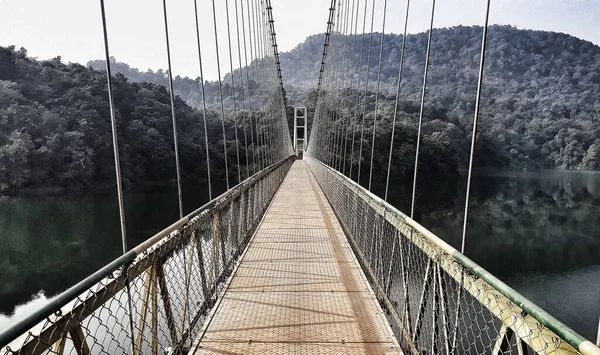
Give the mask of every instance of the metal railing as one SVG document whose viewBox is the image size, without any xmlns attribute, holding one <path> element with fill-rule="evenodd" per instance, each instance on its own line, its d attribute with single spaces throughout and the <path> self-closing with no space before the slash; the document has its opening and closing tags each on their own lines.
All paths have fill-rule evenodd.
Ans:
<svg viewBox="0 0 600 355">
<path fill-rule="evenodd" d="M 223 286 L 296 157 L 289 157 L 266 168 L 138 246 L 55 298 L 44 307 L 0 334 L 0 354 L 165 354 L 184 354 L 202 327 Z"/>
<path fill-rule="evenodd" d="M 342 174 L 311 157 L 306 157 L 311 170 L 332 207 L 352 246 L 355 253 L 376 294 L 405 353 L 417 354 L 600 354 L 600 349 L 515 291 L 413 220 Z"/>
</svg>

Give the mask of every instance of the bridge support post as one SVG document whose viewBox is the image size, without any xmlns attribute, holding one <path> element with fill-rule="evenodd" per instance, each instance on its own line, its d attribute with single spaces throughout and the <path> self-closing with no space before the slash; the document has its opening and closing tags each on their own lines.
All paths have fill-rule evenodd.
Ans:
<svg viewBox="0 0 600 355">
<path fill-rule="evenodd" d="M 295 105 L 294 110 L 294 139 L 293 144 L 294 151 L 296 155 L 299 159 L 303 158 L 304 151 L 306 147 L 306 122 L 307 114 L 306 107 L 300 106 L 296 107 Z"/>
</svg>

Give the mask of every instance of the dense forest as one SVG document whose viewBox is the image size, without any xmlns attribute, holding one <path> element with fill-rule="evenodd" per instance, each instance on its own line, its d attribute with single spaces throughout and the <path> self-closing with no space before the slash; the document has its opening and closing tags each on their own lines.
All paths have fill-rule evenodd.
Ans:
<svg viewBox="0 0 600 355">
<path fill-rule="evenodd" d="M 482 168 L 537 169 L 541 168 L 600 169 L 600 47 L 565 34 L 517 29 L 509 26 L 492 26 L 489 31 L 476 166 Z M 26 50 L 0 46 L 0 193 L 23 193 L 31 189 L 51 190 L 57 188 L 83 191 L 111 186 L 114 179 L 104 61 L 92 61 L 86 66 L 62 62 L 60 57 L 42 61 L 28 57 Z M 475 97 L 481 27 L 459 27 L 434 29 L 424 120 L 423 166 L 425 171 L 440 176 L 453 173 L 466 166 Z M 114 60 L 113 69 L 117 74 L 114 82 L 125 183 L 132 187 L 164 183 L 174 178 L 170 104 L 165 71 L 140 71 Z M 422 33 L 407 36 L 406 60 L 397 119 L 394 173 L 400 177 L 410 176 L 418 115 L 422 74 L 427 36 Z M 202 181 L 206 176 L 202 129 L 200 79 L 175 76 L 175 89 L 183 176 L 186 181 Z M 289 104 L 314 105 L 314 90 L 324 35 L 314 35 L 291 51 L 280 55 Z M 384 37 L 382 70 L 375 164 L 384 165 L 389 141 L 402 36 L 391 34 Z M 223 173 L 219 115 L 212 109 L 218 102 L 218 83 L 205 81 L 211 156 L 215 173 Z M 352 62 L 363 67 L 348 73 L 345 96 L 363 95 L 368 54 L 365 49 L 361 60 L 357 54 Z M 377 64 L 373 59 L 369 71 L 371 84 L 366 92 L 366 129 L 372 124 Z M 232 107 L 230 73 L 224 77 L 225 105 Z M 344 39 L 351 49 L 353 43 L 359 48 L 362 37 Z M 372 57 L 379 50 L 379 36 L 373 36 Z M 226 125 L 229 137 L 233 137 L 234 124 L 229 119 Z M 365 130 L 364 144 L 370 141 L 370 128 Z M 240 84 L 236 82 L 236 96 L 241 102 Z M 246 85 L 253 89 L 261 84 L 252 80 Z M 359 79 L 362 85 L 357 93 L 355 86 Z M 234 162 L 235 150 L 228 151 Z M 233 77 L 238 80 L 240 72 L 236 70 Z"/>
<path fill-rule="evenodd" d="M 112 188 L 114 184 L 114 169 L 106 78 L 105 73 L 79 64 L 64 64 L 59 57 L 50 60 L 40 61 L 27 57 L 27 50 L 0 47 L 0 192 L 13 194 L 59 192 L 67 188 L 71 191 Z M 165 87 L 150 83 L 133 83 L 118 73 L 113 82 L 120 145 L 121 163 L 124 182 L 127 187 L 142 188 L 147 185 L 162 184 L 173 180 L 175 175 L 170 98 Z M 175 104 L 178 125 L 179 147 L 183 180 L 197 182 L 206 179 L 206 162 L 202 118 L 202 114 L 177 97 Z M 212 172 L 217 178 L 224 174 L 220 116 L 210 110 L 207 115 Z M 235 162 L 235 147 L 228 141 L 230 162 Z M 228 137 L 233 137 L 234 123 L 228 120 L 226 127 Z"/>
<path fill-rule="evenodd" d="M 600 47 L 566 34 L 540 31 L 522 30 L 509 26 L 491 26 L 488 33 L 481 111 L 479 167 L 522 169 L 551 168 L 578 169 L 600 169 Z M 460 166 L 465 166 L 470 138 L 481 44 L 481 27 L 459 27 L 434 29 L 425 106 L 425 135 L 442 135 L 458 150 Z M 414 126 L 419 106 L 427 39 L 426 33 L 407 35 L 406 58 L 400 97 L 400 121 Z M 316 80 L 322 51 L 323 35 L 314 35 L 291 51 L 280 56 L 288 91 L 294 85 L 309 89 Z M 384 36 L 380 99 L 386 102 L 388 113 L 382 119 L 390 119 L 389 106 L 393 105 L 402 40 L 402 36 L 392 34 Z M 356 37 L 355 71 L 353 76 L 347 73 L 347 82 L 357 83 L 360 79 L 363 91 L 369 50 L 364 49 L 362 61 L 359 57 L 361 36 Z M 373 103 L 377 76 L 377 59 L 380 36 L 373 35 L 368 100 Z M 345 38 L 349 48 L 348 53 L 352 53 L 352 38 Z M 368 48 L 369 36 L 364 36 L 364 47 Z"/>
<path fill-rule="evenodd" d="M 487 51 L 481 109 L 481 124 L 478 138 L 482 145 L 478 167 L 521 169 L 555 168 L 570 169 L 600 169 L 600 46 L 562 33 L 518 29 L 510 26 L 491 26 L 488 33 Z M 469 146 L 479 60 L 481 27 L 458 26 L 451 28 L 434 29 L 426 101 L 425 134 L 443 135 L 458 152 L 459 165 L 465 167 Z M 324 35 L 310 36 L 288 53 L 281 53 L 281 62 L 289 104 L 311 105 L 311 94 L 318 77 Z M 425 33 L 407 35 L 406 59 L 400 98 L 400 121 L 414 126 L 415 110 L 419 105 L 427 37 Z M 388 107 L 393 105 L 402 37 L 394 34 L 384 36 L 380 98 Z M 362 60 L 359 58 L 361 39 L 367 49 L 369 36 L 345 38 L 350 48 L 347 53 L 352 53 L 352 39 L 356 45 L 355 61 L 348 59 L 348 68 L 354 63 L 356 69 L 346 74 L 347 85 L 361 81 L 360 96 L 364 88 L 368 50 L 364 48 Z M 189 105 L 199 107 L 199 78 L 194 79 L 175 77 L 175 90 Z M 115 69 L 134 81 L 147 81 L 164 85 L 167 81 L 165 72 L 141 72 L 122 63 L 116 63 Z M 378 54 L 380 36 L 374 34 L 369 72 L 368 101 L 373 102 L 377 75 L 377 61 L 373 59 Z M 206 82 L 208 105 L 217 103 L 216 83 Z M 231 94 L 229 73 L 224 79 L 226 96 Z M 102 60 L 88 63 L 96 68 L 104 66 Z M 236 96 L 241 97 L 239 82 L 236 82 Z M 238 80 L 240 73 L 236 70 L 233 76 Z M 389 111 L 381 117 L 389 119 Z"/>
<path fill-rule="evenodd" d="M 168 71 L 164 71 L 160 69 L 156 71 L 150 70 L 143 72 L 135 68 L 130 67 L 127 63 L 118 62 L 113 56 L 111 59 L 111 71 L 122 74 L 132 83 L 150 83 L 167 87 L 169 86 L 168 77 Z M 200 87 L 200 77 L 193 79 L 177 75 L 173 77 L 175 94 L 185 101 L 189 105 L 193 107 L 201 107 L 202 103 L 202 97 Z M 218 82 L 214 81 L 204 81 L 207 106 L 215 106 L 220 105 L 218 90 Z M 97 70 L 105 70 L 105 60 L 92 60 L 87 63 L 88 66 Z M 231 88 L 230 81 L 223 81 L 223 87 L 224 95 L 229 99 L 231 95 Z M 232 100 L 227 100 L 225 105 L 232 105 Z"/>
<path fill-rule="evenodd" d="M 0 176 L 0 192 L 11 194 L 59 192 L 70 191 L 83 192 L 93 189 L 111 189 L 114 185 L 114 174 L 108 100 L 105 72 L 73 63 L 65 64 L 58 57 L 51 60 L 40 61 L 28 57 L 26 50 L 9 47 L 0 49 Z M 147 79 L 154 82 L 136 82 L 118 73 L 113 83 L 124 181 L 127 188 L 139 189 L 171 182 L 175 176 L 169 92 L 158 79 L 163 73 Z M 202 117 L 200 111 L 176 97 L 176 106 L 181 164 L 184 182 L 202 182 L 206 177 Z M 432 141 L 422 153 L 425 167 L 422 173 L 426 177 L 430 171 L 456 172 L 456 161 L 449 152 L 447 145 Z M 210 138 L 211 172 L 222 179 L 224 174 L 220 116 L 210 105 L 208 111 L 208 133 Z M 414 145 L 407 140 L 399 146 L 398 157 L 393 164 L 399 178 L 411 174 L 408 162 L 414 153 Z M 226 116 L 227 137 L 234 137 L 234 125 L 230 111 Z M 228 141 L 228 162 L 235 162 L 236 154 L 233 142 Z M 407 127 L 397 131 L 399 136 L 414 136 L 414 129 Z M 239 117 L 238 124 L 250 113 L 243 111 Z M 437 163 L 429 164 L 429 157 L 439 159 Z M 242 147 L 240 154 L 243 166 L 245 154 Z M 288 109 L 288 116 L 293 118 L 293 110 Z M 229 168 L 235 172 L 236 166 L 231 163 Z"/>
</svg>

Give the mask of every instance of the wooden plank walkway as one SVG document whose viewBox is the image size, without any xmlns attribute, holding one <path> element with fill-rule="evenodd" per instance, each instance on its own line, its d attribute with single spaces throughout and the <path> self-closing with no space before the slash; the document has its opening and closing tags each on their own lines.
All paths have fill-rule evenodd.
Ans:
<svg viewBox="0 0 600 355">
<path fill-rule="evenodd" d="M 304 162 L 298 160 L 292 167 L 280 188 L 213 312 L 190 350 L 190 354 L 397 354 L 401 351 L 385 317 L 324 195 Z"/>
</svg>

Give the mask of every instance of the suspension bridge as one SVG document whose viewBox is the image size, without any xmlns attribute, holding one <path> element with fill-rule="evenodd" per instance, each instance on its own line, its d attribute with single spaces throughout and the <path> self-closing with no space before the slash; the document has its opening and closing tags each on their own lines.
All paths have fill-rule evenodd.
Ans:
<svg viewBox="0 0 600 355">
<path fill-rule="evenodd" d="M 291 135 L 270 0 L 235 0 L 223 19 L 212 0 L 212 11 L 220 95 L 219 108 L 223 138 L 227 191 L 216 198 L 212 194 L 204 85 L 201 79 L 203 123 L 207 162 L 210 202 L 185 216 L 183 212 L 182 193 L 166 0 L 163 4 L 180 220 L 132 249 L 127 244 L 116 113 L 112 91 L 110 54 L 104 2 L 100 0 L 117 186 L 120 211 L 123 255 L 55 298 L 39 310 L 0 333 L 0 354 L 343 354 L 600 354 L 599 344 L 582 337 L 472 261 L 464 253 L 470 190 L 485 54 L 490 0 L 483 15 L 483 27 L 461 250 L 457 250 L 416 222 L 414 217 L 422 123 L 435 11 L 433 0 L 425 61 L 410 215 L 401 212 L 387 202 L 395 134 L 390 140 L 384 197 L 371 193 L 376 132 L 380 109 L 379 96 L 383 42 L 376 57 L 371 58 L 372 36 L 384 36 L 388 1 L 384 2 L 382 33 L 373 32 L 375 0 L 331 0 L 312 125 L 306 107 L 295 107 Z M 218 23 L 226 23 L 231 76 L 232 108 L 225 103 L 219 55 Z M 371 60 L 378 63 L 375 105 L 366 105 Z M 403 40 L 398 73 L 392 128 L 395 128 L 403 72 L 405 44 Z M 199 70 L 203 79 L 203 58 L 196 0 L 194 0 Z M 224 123 L 226 118 L 235 120 L 234 146 L 228 146 Z M 353 83 L 355 71 L 363 70 L 363 51 L 368 50 L 365 80 Z M 407 0 L 403 35 L 405 39 L 411 2 Z M 236 149 L 236 163 L 227 162 L 227 149 Z M 236 32 L 238 59 L 232 56 L 232 35 Z M 366 31 L 367 7 L 372 4 L 370 31 Z M 360 16 L 364 18 L 362 34 L 357 30 Z M 372 114 L 372 127 L 364 119 Z M 372 128 L 371 141 L 365 131 Z M 246 156 L 239 157 L 241 145 Z M 251 80 L 261 84 L 252 88 Z"/>
</svg>

